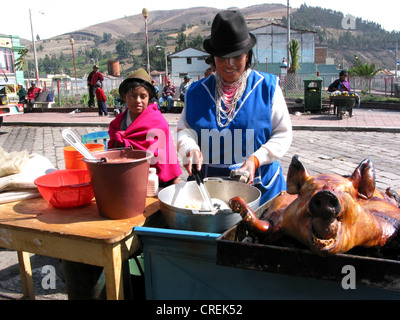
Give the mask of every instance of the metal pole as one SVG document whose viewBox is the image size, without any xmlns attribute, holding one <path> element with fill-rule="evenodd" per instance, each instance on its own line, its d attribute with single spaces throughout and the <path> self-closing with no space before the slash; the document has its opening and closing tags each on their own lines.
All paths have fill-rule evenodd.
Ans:
<svg viewBox="0 0 400 320">
<path fill-rule="evenodd" d="M 77 78 L 76 67 L 74 51 L 74 40 L 72 37 L 70 40 L 70 43 L 72 47 L 73 60 L 74 66 L 75 78 L 76 94 L 78 94 Z"/>
<path fill-rule="evenodd" d="M 147 23 L 148 11 L 145 7 L 144 9 L 143 7 L 142 14 L 145 20 L 145 26 L 146 42 L 147 60 L 147 71 L 150 76 L 150 70 L 149 53 L 148 36 L 148 27 Z"/>
<path fill-rule="evenodd" d="M 290 55 L 289 45 L 290 41 L 290 9 L 289 0 L 287 0 L 287 57 L 288 69 L 291 60 Z"/>
<path fill-rule="evenodd" d="M 168 69 L 167 54 L 167 49 L 168 48 L 164 47 L 165 57 L 165 74 L 166 72 L 165 76 L 167 80 L 168 74 Z"/>
<path fill-rule="evenodd" d="M 31 13 L 31 9 L 29 9 L 30 22 L 31 26 L 31 32 L 33 45 L 34 57 L 35 67 L 35 71 L 36 81 L 38 86 L 40 85 L 39 80 L 39 75 L 38 66 L 36 50 L 36 46 L 34 37 L 33 26 Z"/>
<path fill-rule="evenodd" d="M 163 78 L 163 84 L 166 84 L 166 82 L 168 75 L 168 67 L 167 52 L 168 54 L 167 49 L 168 48 L 160 45 L 156 45 L 156 48 L 163 48 L 165 57 L 165 76 Z"/>
<path fill-rule="evenodd" d="M 147 20 L 147 16 L 145 19 L 146 38 L 146 42 L 147 58 L 147 71 L 150 76 L 150 68 L 149 57 L 149 53 L 148 36 L 148 31 Z"/>
</svg>

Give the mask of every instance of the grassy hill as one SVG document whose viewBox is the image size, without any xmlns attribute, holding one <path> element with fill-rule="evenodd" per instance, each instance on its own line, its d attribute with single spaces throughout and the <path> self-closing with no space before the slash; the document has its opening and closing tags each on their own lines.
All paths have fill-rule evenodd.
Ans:
<svg viewBox="0 0 400 320">
<path fill-rule="evenodd" d="M 145 58 L 143 54 L 145 43 L 144 18 L 138 14 L 94 25 L 49 39 L 37 42 L 39 65 L 47 64 L 46 74 L 50 70 L 60 70 L 68 74 L 73 75 L 72 48 L 69 41 L 72 36 L 75 41 L 74 46 L 78 77 L 82 77 L 90 71 L 94 62 L 99 63 L 101 72 L 107 72 L 107 60 L 112 59 L 119 59 L 121 71 L 123 76 L 139 66 L 145 66 Z M 343 17 L 341 12 L 303 5 L 297 10 L 292 8 L 291 27 L 298 29 L 314 30 L 316 34 L 316 46 L 328 46 L 328 55 L 335 60 L 337 66 L 349 68 L 355 64 L 354 56 L 365 62 L 375 63 L 378 67 L 394 69 L 394 40 L 399 38 L 399 32 L 390 33 L 382 29 L 379 25 L 356 18 L 356 30 L 344 30 L 341 24 Z M 211 23 L 219 9 L 204 7 L 197 7 L 188 9 L 151 11 L 148 20 L 149 39 L 150 53 L 156 55 L 158 60 L 163 62 L 164 56 L 163 50 L 156 50 L 154 46 L 160 44 L 167 47 L 169 52 L 175 52 L 179 35 L 182 31 L 188 41 L 209 35 Z M 262 4 L 241 9 L 247 20 L 249 29 L 255 29 L 272 22 L 286 24 L 286 6 L 278 4 Z M 116 48 L 121 41 L 130 43 L 129 53 L 130 57 L 122 59 L 118 56 Z M 31 43 L 27 40 L 22 42 L 30 49 Z M 28 59 L 32 67 L 33 61 L 33 54 Z M 159 70 L 165 69 L 161 66 Z"/>
<path fill-rule="evenodd" d="M 74 47 L 76 59 L 78 78 L 90 72 L 94 60 L 100 65 L 100 71 L 105 72 L 107 68 L 106 64 L 109 59 L 117 59 L 116 46 L 120 40 L 129 41 L 133 46 L 131 53 L 134 58 L 126 59 L 120 59 L 121 73 L 126 74 L 137 67 L 145 65 L 142 49 L 145 44 L 145 28 L 143 16 L 139 15 L 128 16 L 87 27 L 79 30 L 36 42 L 39 65 L 47 56 L 54 61 L 53 71 L 66 63 L 66 72 L 73 70 L 72 55 L 72 50 L 69 40 L 72 36 L 75 41 Z M 149 46 L 155 46 L 157 42 L 161 41 L 163 45 L 167 47 L 169 52 L 175 52 L 176 43 L 179 32 L 183 31 L 189 40 L 199 36 L 204 37 L 209 36 L 212 20 L 220 10 L 215 8 L 201 7 L 187 9 L 151 11 L 148 18 Z M 248 7 L 240 10 L 248 20 L 249 29 L 257 28 L 270 22 L 279 22 L 282 16 L 286 14 L 286 6 L 277 4 L 262 4 Z M 31 42 L 26 40 L 21 42 L 31 50 Z M 59 64 L 55 62 L 63 55 L 65 61 Z M 29 54 L 28 61 L 33 64 L 33 54 Z M 95 56 L 98 49 L 105 57 Z M 103 41 L 105 35 L 112 35 L 107 41 Z M 164 53 L 160 49 L 160 59 L 164 59 Z"/>
</svg>

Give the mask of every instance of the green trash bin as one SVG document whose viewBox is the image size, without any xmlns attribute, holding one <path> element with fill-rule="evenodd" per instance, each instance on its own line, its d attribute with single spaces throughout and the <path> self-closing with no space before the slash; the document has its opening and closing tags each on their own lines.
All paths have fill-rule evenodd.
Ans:
<svg viewBox="0 0 400 320">
<path fill-rule="evenodd" d="M 322 83 L 323 79 L 321 77 L 314 75 L 304 79 L 304 110 L 305 112 L 309 111 L 314 112 L 322 112 Z"/>
</svg>

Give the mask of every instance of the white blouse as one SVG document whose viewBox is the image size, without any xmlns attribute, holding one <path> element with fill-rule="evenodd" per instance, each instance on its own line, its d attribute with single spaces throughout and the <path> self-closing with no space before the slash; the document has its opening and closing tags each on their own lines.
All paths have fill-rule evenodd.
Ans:
<svg viewBox="0 0 400 320">
<path fill-rule="evenodd" d="M 292 140 L 292 127 L 290 117 L 284 96 L 279 83 L 279 79 L 278 79 L 272 103 L 271 114 L 271 123 L 272 127 L 270 139 L 252 154 L 260 161 L 260 166 L 271 163 L 283 157 L 290 147 Z M 185 107 L 177 124 L 177 150 L 182 157 L 186 157 L 189 151 L 196 149 L 200 150 L 192 131 L 186 120 L 186 110 Z"/>
</svg>

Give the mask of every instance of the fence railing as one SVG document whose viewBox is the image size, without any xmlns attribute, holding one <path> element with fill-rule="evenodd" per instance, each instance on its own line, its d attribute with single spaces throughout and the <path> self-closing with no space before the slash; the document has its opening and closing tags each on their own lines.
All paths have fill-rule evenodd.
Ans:
<svg viewBox="0 0 400 320">
<path fill-rule="evenodd" d="M 371 92 L 369 93 L 383 94 L 387 96 L 395 96 L 395 83 L 393 77 L 375 76 L 374 78 L 368 79 L 361 77 L 351 77 L 349 82 L 351 86 L 352 91 L 366 93 Z M 288 74 L 284 75 L 280 75 L 280 84 L 286 98 L 303 98 L 304 94 L 304 80 L 308 78 L 311 75 L 305 75 Z M 321 75 L 322 80 L 322 98 L 327 97 L 327 89 L 330 84 L 338 78 L 337 76 L 327 76 Z"/>
</svg>

